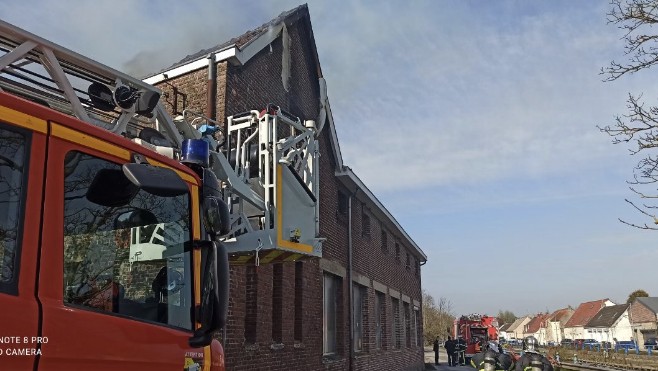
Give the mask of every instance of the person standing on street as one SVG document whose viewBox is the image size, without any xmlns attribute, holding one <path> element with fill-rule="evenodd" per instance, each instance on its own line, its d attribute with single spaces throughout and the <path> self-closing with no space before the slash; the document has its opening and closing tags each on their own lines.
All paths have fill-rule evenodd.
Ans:
<svg viewBox="0 0 658 371">
<path fill-rule="evenodd" d="M 461 334 L 456 341 L 457 364 L 466 365 L 466 359 L 465 354 L 467 346 L 465 341 L 462 337 Z"/>
<path fill-rule="evenodd" d="M 437 336 L 433 344 L 433 350 L 435 354 L 435 365 L 439 365 L 439 337 Z"/>
<path fill-rule="evenodd" d="M 448 336 L 448 340 L 444 343 L 444 347 L 446 350 L 448 358 L 448 365 L 451 367 L 456 365 L 456 355 L 455 357 L 456 344 L 454 340 L 453 340 L 451 336 Z"/>
<path fill-rule="evenodd" d="M 529 336 L 523 339 L 523 348 L 524 354 L 520 357 L 516 363 L 515 371 L 553 371 L 553 367 L 549 360 L 537 351 L 538 342 L 533 336 Z"/>
</svg>

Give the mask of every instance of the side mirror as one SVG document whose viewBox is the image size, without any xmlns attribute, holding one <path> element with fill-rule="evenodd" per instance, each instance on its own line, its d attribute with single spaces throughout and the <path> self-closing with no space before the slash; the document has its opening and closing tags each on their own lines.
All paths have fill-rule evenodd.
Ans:
<svg viewBox="0 0 658 371">
<path fill-rule="evenodd" d="M 189 340 L 190 347 L 202 347 L 211 344 L 213 334 L 225 326 L 228 307 L 229 274 L 228 269 L 228 256 L 226 248 L 221 244 L 217 242 L 207 241 L 198 241 L 196 248 L 202 248 L 203 268 L 201 274 L 201 280 L 202 284 L 201 291 L 201 304 L 197 311 L 197 320 L 201 323 L 201 327 L 197 329 Z"/>
<path fill-rule="evenodd" d="M 230 231 L 230 216 L 227 204 L 223 201 L 219 183 L 216 176 L 210 169 L 203 168 L 203 192 L 204 198 L 202 208 L 204 217 L 204 221 L 206 229 L 215 239 L 215 236 L 222 236 L 226 234 Z"/>
<path fill-rule="evenodd" d="M 202 205 L 205 227 L 208 232 L 212 235 L 221 236 L 227 234 L 230 230 L 230 219 L 228 207 L 224 201 L 214 196 L 206 196 Z"/>
</svg>

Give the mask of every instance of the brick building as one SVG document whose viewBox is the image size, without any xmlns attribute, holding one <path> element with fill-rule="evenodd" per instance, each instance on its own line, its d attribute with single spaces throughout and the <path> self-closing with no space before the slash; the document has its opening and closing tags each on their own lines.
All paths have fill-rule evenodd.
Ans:
<svg viewBox="0 0 658 371">
<path fill-rule="evenodd" d="M 631 304 L 629 310 L 629 317 L 632 328 L 632 336 L 638 343 L 641 348 L 644 348 L 644 342 L 652 338 L 658 338 L 658 297 L 637 297 Z M 618 339 L 622 341 L 627 339 Z"/>
<path fill-rule="evenodd" d="M 320 236 L 326 238 L 321 258 L 263 265 L 231 266 L 229 318 L 224 344 L 228 369 L 234 370 L 323 370 L 407 370 L 424 368 L 424 354 L 422 341 L 421 284 L 420 266 L 428 259 L 423 252 L 353 171 L 343 164 L 330 107 L 323 90 L 324 84 L 307 6 L 302 5 L 257 28 L 227 42 L 186 57 L 178 63 L 144 80 L 162 89 L 166 106 L 174 115 L 188 109 L 206 113 L 221 122 L 235 113 L 264 108 L 267 103 L 273 103 L 304 120 L 315 120 L 322 129 L 318 138 L 320 150 Z M 213 64 L 216 68 L 216 78 L 212 76 Z"/>
</svg>

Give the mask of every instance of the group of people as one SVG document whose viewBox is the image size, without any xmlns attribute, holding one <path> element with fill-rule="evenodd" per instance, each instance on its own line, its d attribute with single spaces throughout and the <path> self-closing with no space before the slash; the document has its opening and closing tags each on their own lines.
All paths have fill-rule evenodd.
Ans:
<svg viewBox="0 0 658 371">
<path fill-rule="evenodd" d="M 467 346 L 465 341 L 460 337 L 454 339 L 449 335 L 448 338 L 443 345 L 446 350 L 448 357 L 448 362 L 449 366 L 466 365 L 466 359 L 465 354 Z M 435 364 L 438 365 L 439 363 L 439 350 L 440 346 L 439 339 L 438 336 L 434 343 L 435 360 Z"/>
<path fill-rule="evenodd" d="M 538 341 L 532 336 L 528 336 L 523 341 L 523 353 L 516 361 L 513 356 L 505 351 L 494 342 L 490 342 L 484 347 L 480 342 L 480 351 L 471 357 L 470 365 L 480 371 L 553 371 L 553 367 L 550 361 L 538 351 Z M 465 353 L 466 345 L 462 338 L 454 340 L 449 336 L 448 339 L 444 344 L 448 357 L 448 366 L 465 365 Z M 438 350 L 439 346 L 438 337 L 434 343 L 435 359 L 435 364 L 439 364 Z"/>
</svg>

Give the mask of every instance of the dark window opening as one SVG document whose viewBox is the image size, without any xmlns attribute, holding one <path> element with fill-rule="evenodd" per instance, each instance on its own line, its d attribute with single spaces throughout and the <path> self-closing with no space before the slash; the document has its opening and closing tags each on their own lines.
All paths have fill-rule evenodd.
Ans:
<svg viewBox="0 0 658 371">
<path fill-rule="evenodd" d="M 338 214 L 343 216 L 347 216 L 349 206 L 348 205 L 349 201 L 348 200 L 348 195 L 342 191 L 338 191 Z"/>
<path fill-rule="evenodd" d="M 376 292 L 375 295 L 375 345 L 376 349 L 383 349 L 385 336 L 386 311 L 385 308 L 385 294 L 380 292 Z"/>
<path fill-rule="evenodd" d="M 358 284 L 353 284 L 353 293 L 354 297 L 353 304 L 353 319 L 354 323 L 353 330 L 353 338 L 354 350 L 358 352 L 362 351 L 364 348 L 364 327 L 367 320 L 366 315 L 367 311 L 366 304 L 366 298 L 367 292 L 366 287 Z"/>
<path fill-rule="evenodd" d="M 395 245 L 395 258 L 399 263 L 400 259 L 400 246 L 398 242 L 396 242 Z"/>
<path fill-rule="evenodd" d="M 371 233 L 371 220 L 369 215 L 368 215 L 364 212 L 362 215 L 362 237 L 370 237 Z"/>
</svg>

